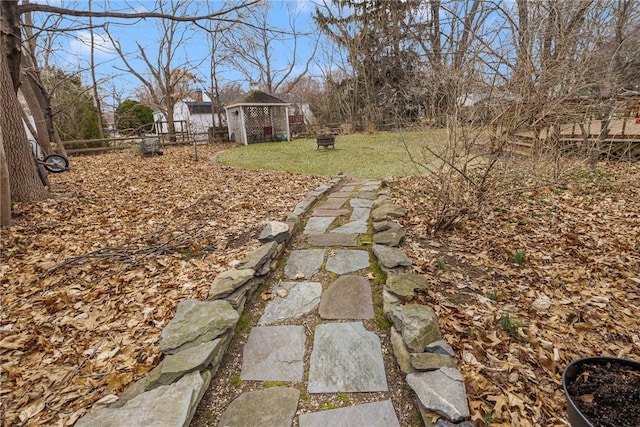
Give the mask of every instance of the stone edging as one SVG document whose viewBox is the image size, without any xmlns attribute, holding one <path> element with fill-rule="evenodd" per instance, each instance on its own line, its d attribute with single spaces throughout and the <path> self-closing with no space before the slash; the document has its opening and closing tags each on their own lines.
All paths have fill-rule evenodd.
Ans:
<svg viewBox="0 0 640 427">
<path fill-rule="evenodd" d="M 164 357 L 160 364 L 141 379 L 129 386 L 120 396 L 108 395 L 98 401 L 89 413 L 76 422 L 76 426 L 97 427 L 111 425 L 144 426 L 154 424 L 188 426 L 198 404 L 220 366 L 223 357 L 230 343 L 245 303 L 266 280 L 268 274 L 275 269 L 288 243 L 298 230 L 301 219 L 316 202 L 345 179 L 339 176 L 313 190 L 287 215 L 284 222 L 273 221 L 268 223 L 258 238 L 263 245 L 249 254 L 232 269 L 218 275 L 211 286 L 208 301 L 186 300 L 180 302 L 175 316 L 162 331 L 160 345 Z M 441 336 L 436 313 L 430 307 L 409 303 L 417 293 L 428 289 L 428 283 L 423 276 L 411 272 L 411 260 L 397 247 L 404 234 L 402 227 L 392 219 L 404 217 L 404 209 L 390 203 L 386 192 L 382 192 L 373 205 L 372 217 L 374 232 L 373 251 L 387 277 L 383 292 L 384 313 L 393 324 L 390 335 L 394 354 L 402 372 L 407 373 L 407 382 L 416 394 L 425 427 L 471 426 L 466 392 L 463 379 L 456 367 L 453 350 Z M 434 424 L 434 415 L 441 418 Z"/>
<path fill-rule="evenodd" d="M 429 284 L 424 276 L 412 273 L 411 261 L 402 250 L 397 248 L 404 235 L 401 225 L 392 220 L 404 217 L 406 210 L 389 202 L 387 192 L 383 190 L 374 202 L 371 216 L 374 231 L 373 242 L 373 250 L 383 271 L 388 275 L 383 291 L 383 310 L 385 315 L 392 323 L 390 334 L 393 351 L 401 371 L 406 374 L 406 381 L 416 394 L 416 399 L 425 427 L 475 426 L 469 420 L 470 414 L 464 380 L 457 368 L 453 349 L 441 336 L 437 315 L 431 307 L 410 303 L 416 293 L 427 291 Z"/>
<path fill-rule="evenodd" d="M 95 427 L 117 425 L 137 426 L 160 425 L 188 426 L 203 395 L 208 388 L 211 379 L 216 373 L 232 338 L 245 303 L 266 280 L 268 274 L 275 269 L 288 243 L 298 230 L 301 217 L 305 215 L 316 202 L 344 180 L 344 176 L 340 175 L 313 190 L 285 217 L 284 222 L 270 221 L 257 239 L 264 244 L 250 253 L 232 269 L 219 274 L 213 281 L 207 302 L 188 299 L 180 302 L 175 316 L 162 331 L 160 339 L 160 348 L 164 355 L 163 360 L 144 377 L 127 387 L 120 396 L 108 395 L 96 402 L 89 413 L 74 423 L 78 427 Z"/>
</svg>

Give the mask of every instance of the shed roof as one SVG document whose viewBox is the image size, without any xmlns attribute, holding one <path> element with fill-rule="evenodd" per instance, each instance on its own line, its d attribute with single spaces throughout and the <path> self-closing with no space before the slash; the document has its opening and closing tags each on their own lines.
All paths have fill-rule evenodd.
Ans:
<svg viewBox="0 0 640 427">
<path fill-rule="evenodd" d="M 212 112 L 212 103 L 210 102 L 187 102 L 184 104 L 186 104 L 191 114 L 211 114 Z"/>
<path fill-rule="evenodd" d="M 227 108 L 238 105 L 288 105 L 288 103 L 274 96 L 268 94 L 264 92 L 253 90 L 239 97 L 232 101 L 226 106 Z"/>
</svg>

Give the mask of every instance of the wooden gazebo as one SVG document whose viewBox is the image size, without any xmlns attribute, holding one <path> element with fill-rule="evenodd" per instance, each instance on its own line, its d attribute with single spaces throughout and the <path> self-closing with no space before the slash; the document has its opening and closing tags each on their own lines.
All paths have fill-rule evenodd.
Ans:
<svg viewBox="0 0 640 427">
<path fill-rule="evenodd" d="M 288 117 L 289 104 L 273 96 L 263 92 L 254 90 L 232 101 L 225 107 L 229 132 L 229 139 L 245 145 L 252 143 L 260 142 L 290 140 L 290 131 Z"/>
</svg>

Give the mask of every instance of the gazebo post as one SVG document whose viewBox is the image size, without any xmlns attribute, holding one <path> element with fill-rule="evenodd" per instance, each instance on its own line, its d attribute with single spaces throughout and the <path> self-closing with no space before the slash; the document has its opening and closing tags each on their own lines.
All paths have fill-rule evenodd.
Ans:
<svg viewBox="0 0 640 427">
<path fill-rule="evenodd" d="M 244 113 L 244 108 L 242 105 L 240 108 L 239 106 L 240 115 L 239 113 L 241 127 L 241 131 L 243 140 L 242 141 L 244 145 L 248 145 L 247 131 L 245 126 Z"/>
<path fill-rule="evenodd" d="M 235 123 L 235 119 L 232 119 L 232 115 L 228 109 L 225 109 L 227 122 L 228 132 L 228 140 L 230 141 L 232 140 L 232 136 L 233 130 Z"/>
<path fill-rule="evenodd" d="M 291 141 L 291 137 L 289 121 L 289 107 L 287 106 L 285 106 L 285 118 L 284 118 L 286 125 L 286 129 L 287 141 Z"/>
</svg>

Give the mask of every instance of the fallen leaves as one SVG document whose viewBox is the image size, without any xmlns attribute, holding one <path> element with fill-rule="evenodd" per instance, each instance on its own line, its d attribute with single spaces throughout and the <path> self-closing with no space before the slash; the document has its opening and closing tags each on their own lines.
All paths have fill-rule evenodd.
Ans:
<svg viewBox="0 0 640 427">
<path fill-rule="evenodd" d="M 565 175 L 566 187 L 544 187 L 535 185 L 536 178 L 518 170 L 506 176 L 505 188 L 523 188 L 520 192 L 491 199 L 477 215 L 462 222 L 447 233 L 428 236 L 435 217 L 425 207 L 435 206 L 429 192 L 424 190 L 427 181 L 419 177 L 409 177 L 396 180 L 392 194 L 395 202 L 408 209 L 403 225 L 406 234 L 404 248 L 417 270 L 433 283 L 426 304 L 431 304 L 438 313 L 443 334 L 455 349 L 467 388 L 473 420 L 480 424 L 489 419 L 493 425 L 528 425 L 567 426 L 564 396 L 561 385 L 562 370 L 574 359 L 587 356 L 613 356 L 640 360 L 640 318 L 640 292 L 638 276 L 640 269 L 640 164 L 600 164 L 597 174 L 581 173 Z M 518 250 L 527 251 L 521 266 L 511 263 L 513 255 Z M 437 267 L 445 261 L 449 271 Z M 515 327 L 513 320 L 529 327 Z"/>
<path fill-rule="evenodd" d="M 255 239 L 264 221 L 279 219 L 310 191 L 327 178 L 231 168 L 205 161 L 193 162 L 191 147 L 167 148 L 163 157 L 146 158 L 127 152 L 72 158 L 72 171 L 50 177 L 55 197 L 38 204 L 14 204 L 14 227 L 0 231 L 0 284 L 4 292 L 0 298 L 0 398 L 5 425 L 71 425 L 97 402 L 109 395 L 115 395 L 156 365 L 160 357 L 158 341 L 161 330 L 171 319 L 180 300 L 187 298 L 206 299 L 212 279 L 259 245 Z M 201 159 L 207 159 L 224 146 L 198 148 Z"/>
</svg>

